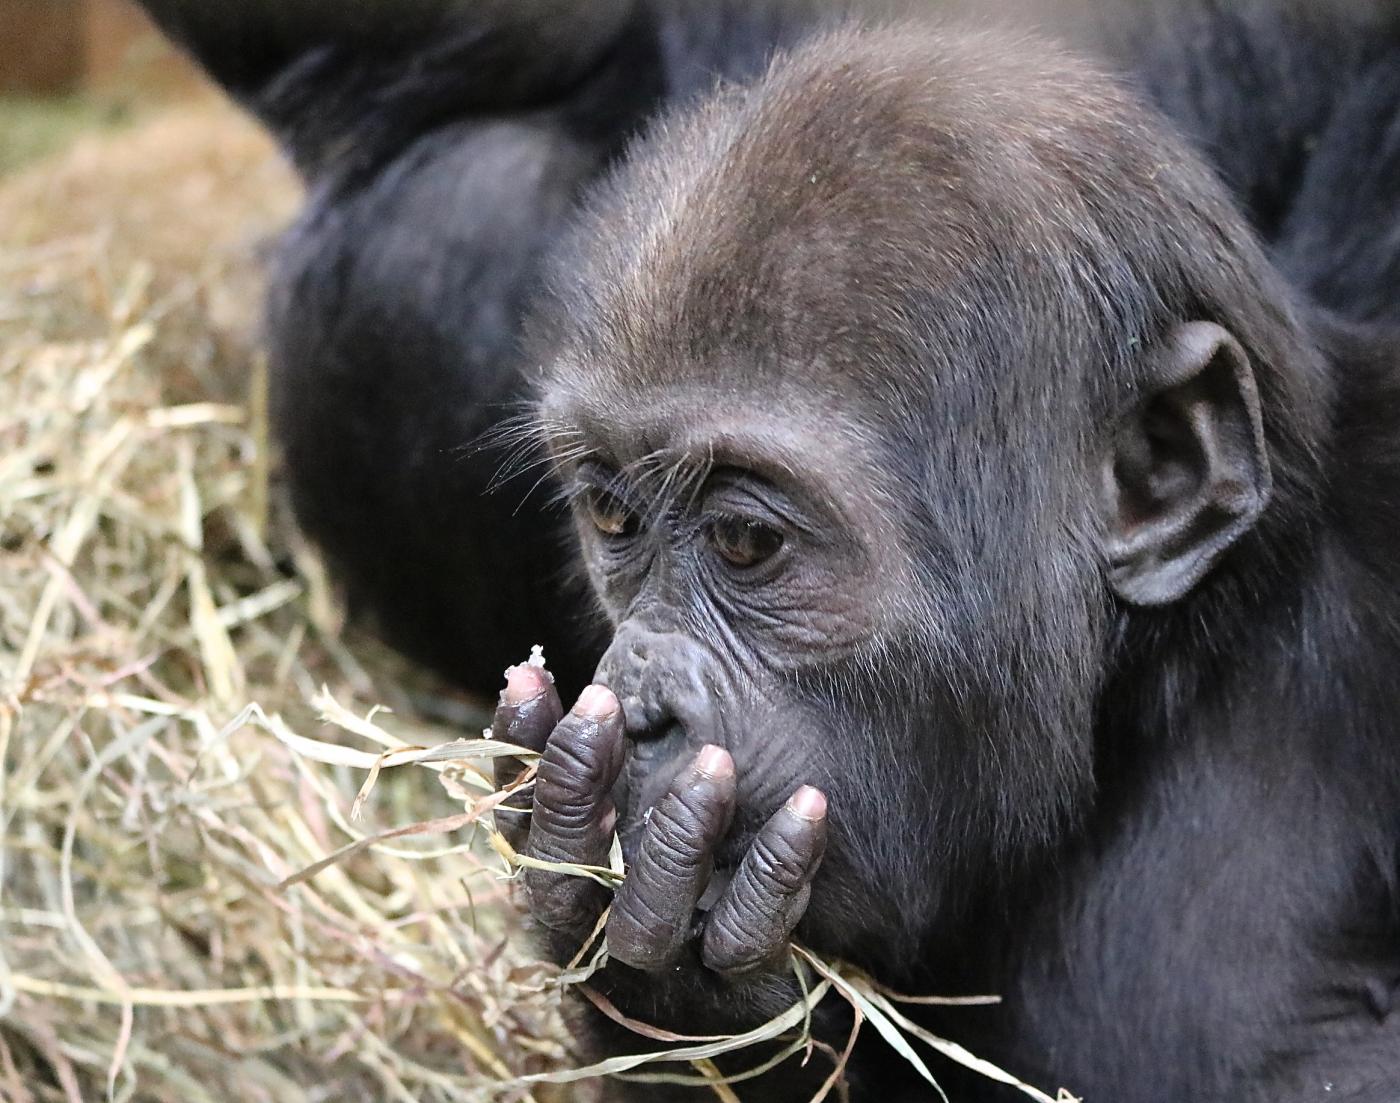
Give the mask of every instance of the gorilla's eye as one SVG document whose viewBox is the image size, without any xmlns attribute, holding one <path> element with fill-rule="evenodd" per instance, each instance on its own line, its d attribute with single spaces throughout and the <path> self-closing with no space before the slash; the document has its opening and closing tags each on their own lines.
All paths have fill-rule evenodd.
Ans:
<svg viewBox="0 0 1400 1103">
<path fill-rule="evenodd" d="M 616 495 L 600 488 L 588 488 L 582 495 L 583 507 L 590 521 L 599 532 L 610 537 L 630 537 L 636 534 L 638 526 L 636 517 Z"/>
<path fill-rule="evenodd" d="M 731 565 L 738 568 L 753 567 L 773 557 L 781 548 L 784 542 L 784 535 L 775 528 L 757 521 L 735 517 L 723 517 L 711 523 L 709 530 L 710 542 L 718 554 Z"/>
</svg>

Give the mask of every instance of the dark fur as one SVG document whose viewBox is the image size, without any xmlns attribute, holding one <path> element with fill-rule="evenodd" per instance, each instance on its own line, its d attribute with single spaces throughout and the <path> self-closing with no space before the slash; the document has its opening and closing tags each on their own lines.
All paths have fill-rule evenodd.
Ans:
<svg viewBox="0 0 1400 1103">
<path fill-rule="evenodd" d="M 312 202 L 283 252 L 271 312 L 282 424 L 301 517 L 399 642 L 477 686 L 558 620 L 557 597 L 538 582 L 559 568 L 537 512 L 512 514 L 520 495 L 478 499 L 491 465 L 454 452 L 525 393 L 514 341 L 544 250 L 569 227 L 525 362 L 542 364 L 544 426 L 570 475 L 583 450 L 618 467 L 667 447 L 708 461 L 703 430 L 747 403 L 793 427 L 835 502 L 864 502 L 865 550 L 844 552 L 842 579 L 806 587 L 802 617 L 757 628 L 714 604 L 589 560 L 601 603 L 612 619 L 699 634 L 712 658 L 721 724 L 782 734 L 734 758 L 752 787 L 815 781 L 831 795 L 833 840 L 800 937 L 871 967 L 899 989 L 1003 993 L 1001 1007 L 928 1016 L 935 1027 L 1031 1081 L 1108 1101 L 1337 1099 L 1384 1103 L 1400 1098 L 1400 776 L 1397 514 L 1400 510 L 1400 268 L 1400 10 L 1389 4 L 1064 4 L 1064 33 L 1151 101 L 1039 42 L 911 31 L 821 37 L 755 85 L 734 88 L 654 129 L 576 219 L 572 205 L 645 118 L 698 90 L 707 69 L 749 79 L 764 53 L 815 19 L 806 8 L 657 3 L 581 40 L 570 77 L 513 110 L 476 107 L 469 63 L 430 71 L 435 125 L 410 134 L 422 89 L 368 117 L 366 145 L 346 159 L 325 152 L 357 132 L 341 100 L 324 112 L 335 132 L 308 137 L 327 79 L 315 67 L 232 65 L 185 7 L 167 15 L 214 69 L 281 127 L 313 179 Z M 1150 383 L 1145 358 L 1176 322 L 1216 321 L 1245 347 L 1260 389 L 1275 487 L 1269 510 L 1202 585 L 1174 606 L 1145 611 L 1110 598 L 1097 555 L 1091 464 Z M 613 967 L 602 982 L 629 1011 L 690 1029 L 740 1025 L 792 998 L 781 975 L 735 987 L 692 970 L 655 978 Z M 853 1075 L 860 1098 L 928 1096 L 872 1038 Z M 1014 1097 L 938 1064 L 961 1100 Z M 397 61 L 358 45 L 349 55 L 368 70 L 417 55 L 410 35 Z M 797 1074 L 766 1078 L 755 1099 L 805 1091 Z M 332 85 L 361 105 L 373 80 Z M 774 793 L 749 794 L 756 815 Z"/>
<path fill-rule="evenodd" d="M 691 98 L 718 76 L 745 77 L 758 72 L 773 47 L 813 21 L 810 0 L 642 4 L 617 0 L 561 5 L 548 0 L 236 0 L 145 0 L 148 11 L 277 134 L 308 180 L 308 203 L 278 250 L 270 283 L 267 332 L 272 362 L 274 414 L 300 523 L 327 553 L 357 615 L 373 620 L 392 643 L 468 688 L 495 693 L 503 667 L 540 641 L 565 684 L 582 686 L 600 651 L 582 587 L 574 580 L 562 526 L 547 510 L 548 492 L 530 490 L 545 473 L 530 439 L 484 449 L 483 436 L 526 411 L 516 338 L 544 249 L 559 236 L 582 188 L 614 159 L 626 141 L 663 103 Z"/>
</svg>

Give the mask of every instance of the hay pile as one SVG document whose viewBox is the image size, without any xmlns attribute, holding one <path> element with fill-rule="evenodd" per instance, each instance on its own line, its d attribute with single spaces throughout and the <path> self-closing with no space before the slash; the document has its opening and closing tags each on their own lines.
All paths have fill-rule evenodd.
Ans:
<svg viewBox="0 0 1400 1103">
<path fill-rule="evenodd" d="M 257 248 L 294 207 L 296 188 L 259 133 L 225 106 L 208 104 L 163 115 L 120 135 L 90 137 L 62 156 L 0 183 L 0 925 L 0 1097 L 18 1103 L 58 1100 L 225 1101 L 470 1100 L 504 1077 L 555 1066 L 566 1057 L 555 996 L 509 942 L 500 861 L 472 830 L 399 838 L 367 848 L 290 887 L 279 883 L 349 843 L 390 828 L 462 811 L 470 770 L 386 769 L 355 822 L 349 810 L 366 772 L 297 755 L 270 728 L 380 754 L 375 738 L 436 745 L 462 734 L 426 719 L 425 711 L 475 721 L 472 707 L 414 679 L 365 641 L 343 642 L 313 560 L 297 547 L 275 491 L 250 339 L 257 307 Z M 362 736 L 323 725 L 311 703 L 324 684 L 338 704 L 361 715 L 381 701 L 395 706 Z M 287 722 L 259 724 L 248 703 Z"/>
</svg>

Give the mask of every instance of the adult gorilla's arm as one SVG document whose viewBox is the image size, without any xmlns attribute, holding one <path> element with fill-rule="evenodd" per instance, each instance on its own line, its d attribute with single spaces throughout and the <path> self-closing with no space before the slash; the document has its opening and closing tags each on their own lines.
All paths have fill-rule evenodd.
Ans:
<svg viewBox="0 0 1400 1103">
<path fill-rule="evenodd" d="M 156 22 L 220 83 L 282 139 L 304 174 L 317 175 L 334 159 L 351 157 L 357 166 L 377 163 L 431 126 L 468 115 L 518 111 L 560 100 L 603 63 L 634 21 L 636 0 L 598 0 L 569 4 L 540 0 L 244 0 L 213 4 L 205 0 L 141 0 Z"/>
<path fill-rule="evenodd" d="M 661 76 L 655 33 L 629 0 L 405 0 L 371 3 L 330 0 L 144 0 L 153 17 L 224 87 L 271 129 L 308 180 L 308 203 L 273 256 L 266 325 L 275 427 L 299 524 L 325 553 L 355 615 L 372 623 L 390 643 L 462 685 L 493 694 L 505 665 L 541 641 L 565 684 L 581 685 L 594 663 L 580 597 L 571 597 L 564 535 L 531 488 L 541 473 L 528 440 L 513 458 L 523 477 L 498 485 L 505 454 L 480 447 L 483 436 L 522 409 L 526 385 L 516 345 L 542 253 L 560 233 L 582 188 L 603 169 L 658 101 Z"/>
</svg>

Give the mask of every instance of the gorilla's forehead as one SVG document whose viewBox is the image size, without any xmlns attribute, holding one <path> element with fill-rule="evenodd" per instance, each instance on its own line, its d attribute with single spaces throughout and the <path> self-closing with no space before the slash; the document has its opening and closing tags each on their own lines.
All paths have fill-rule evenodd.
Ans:
<svg viewBox="0 0 1400 1103">
<path fill-rule="evenodd" d="M 564 335 L 573 350 L 556 373 L 593 374 L 589 387 L 640 387 L 704 374 L 712 388 L 752 375 L 795 382 L 811 391 L 836 388 L 841 402 L 852 392 L 923 392 L 940 358 L 964 372 L 969 351 L 1018 340 L 1043 309 L 1024 288 L 1066 288 L 1084 267 L 1073 255 L 1093 229 L 1081 193 L 1095 167 L 1076 158 L 1101 158 L 1106 143 L 1091 127 L 1111 118 L 1116 92 L 1092 79 L 1064 91 L 1064 60 L 1052 67 L 1056 83 L 995 36 L 942 38 L 891 32 L 843 33 L 808 46 L 751 89 L 730 91 L 653 132 L 597 199 L 582 228 L 566 281 L 554 281 Z"/>
<path fill-rule="evenodd" d="M 734 388 L 721 393 L 680 382 L 619 394 L 607 389 L 555 390 L 540 404 L 539 422 L 556 455 L 582 455 L 616 469 L 627 469 L 651 459 L 662 465 L 681 462 L 693 469 L 735 468 L 754 473 L 806 499 L 815 511 L 853 526 L 883 528 L 881 502 L 894 497 L 894 473 L 882 436 L 870 432 L 868 419 L 852 417 L 849 411 L 807 392 L 765 393 Z"/>
</svg>

